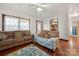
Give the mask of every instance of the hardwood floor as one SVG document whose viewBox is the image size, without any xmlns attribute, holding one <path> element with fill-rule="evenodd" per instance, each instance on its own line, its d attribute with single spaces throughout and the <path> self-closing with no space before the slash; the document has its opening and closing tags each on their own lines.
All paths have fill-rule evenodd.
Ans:
<svg viewBox="0 0 79 59">
<path fill-rule="evenodd" d="M 79 39 L 78 38 L 74 38 L 72 37 L 67 40 L 59 40 L 58 45 L 58 46 L 55 52 L 52 51 L 44 47 L 43 47 L 36 43 L 31 43 L 33 42 L 26 44 L 22 45 L 5 50 L 1 51 L 0 52 L 0 56 L 3 56 L 14 51 L 22 48 L 29 45 L 29 44 L 33 44 L 39 48 L 47 53 L 52 56 L 78 56 L 79 54 Z"/>
</svg>

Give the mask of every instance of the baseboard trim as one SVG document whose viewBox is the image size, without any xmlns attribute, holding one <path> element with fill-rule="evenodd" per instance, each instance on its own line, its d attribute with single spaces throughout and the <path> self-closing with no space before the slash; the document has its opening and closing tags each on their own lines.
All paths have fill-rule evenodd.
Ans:
<svg viewBox="0 0 79 59">
<path fill-rule="evenodd" d="M 60 38 L 59 40 L 68 41 L 68 40 Z"/>
</svg>

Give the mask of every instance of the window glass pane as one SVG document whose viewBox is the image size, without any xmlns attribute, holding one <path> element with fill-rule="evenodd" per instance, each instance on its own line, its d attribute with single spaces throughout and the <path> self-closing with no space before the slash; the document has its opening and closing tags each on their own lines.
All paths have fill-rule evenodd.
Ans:
<svg viewBox="0 0 79 59">
<path fill-rule="evenodd" d="M 22 30 L 29 30 L 29 20 L 20 18 L 16 17 L 18 18 L 10 16 L 5 16 L 4 19 L 4 31 L 9 31 Z"/>
<path fill-rule="evenodd" d="M 19 29 L 18 28 L 18 18 L 7 16 L 5 16 L 4 28 L 6 28 L 3 30 L 7 31 L 11 31 Z"/>
<path fill-rule="evenodd" d="M 76 26 L 72 26 L 72 35 L 77 35 L 77 31 Z"/>
<path fill-rule="evenodd" d="M 20 30 L 29 30 L 29 20 L 24 19 L 20 19 Z"/>
</svg>

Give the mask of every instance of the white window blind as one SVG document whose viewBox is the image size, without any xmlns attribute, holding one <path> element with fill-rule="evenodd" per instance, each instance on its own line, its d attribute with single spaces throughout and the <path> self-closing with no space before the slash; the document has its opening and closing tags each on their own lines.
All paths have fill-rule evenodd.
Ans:
<svg viewBox="0 0 79 59">
<path fill-rule="evenodd" d="M 4 29 L 5 31 L 9 31 L 18 30 L 18 18 L 6 16 L 5 16 L 4 20 L 5 18 L 4 25 Z"/>
<path fill-rule="evenodd" d="M 25 19 L 20 19 L 20 30 L 29 30 L 29 20 Z"/>
<path fill-rule="evenodd" d="M 16 17 L 9 16 L 5 16 L 4 19 L 4 31 L 10 31 L 23 30 L 29 30 L 29 25 L 30 27 L 29 23 L 29 19 L 24 19 Z"/>
</svg>

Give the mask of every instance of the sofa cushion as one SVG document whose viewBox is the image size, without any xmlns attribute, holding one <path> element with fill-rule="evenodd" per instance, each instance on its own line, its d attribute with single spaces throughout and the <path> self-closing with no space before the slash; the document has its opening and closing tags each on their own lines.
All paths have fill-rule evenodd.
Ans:
<svg viewBox="0 0 79 59">
<path fill-rule="evenodd" d="M 31 36 L 31 32 L 28 30 L 24 31 L 23 30 L 22 35 L 23 37 L 27 36 Z"/>
<path fill-rule="evenodd" d="M 6 40 L 0 41 L 0 45 L 12 44 L 13 43 L 13 39 L 10 39 Z"/>
<path fill-rule="evenodd" d="M 38 35 L 38 36 L 48 38 L 51 36 L 48 34 L 49 30 L 42 30 Z"/>
<path fill-rule="evenodd" d="M 7 32 L 6 35 L 7 35 L 7 39 L 14 39 L 14 32 Z"/>
<path fill-rule="evenodd" d="M 47 34 L 48 32 L 48 30 L 42 30 L 41 33 Z"/>
<path fill-rule="evenodd" d="M 16 31 L 14 35 L 15 35 L 15 39 L 19 39 L 20 38 L 21 40 L 22 36 L 22 32 L 20 31 Z"/>
<path fill-rule="evenodd" d="M 14 43 L 17 42 L 23 41 L 23 39 L 14 39 L 13 41 Z"/>
<path fill-rule="evenodd" d="M 59 37 L 59 32 L 57 31 L 52 31 L 46 30 L 42 30 L 38 35 L 38 36 L 46 38 L 57 37 Z"/>
<path fill-rule="evenodd" d="M 37 36 L 44 37 L 44 34 L 41 33 L 36 35 L 39 35 Z"/>
<path fill-rule="evenodd" d="M 27 36 L 31 36 L 31 32 L 28 30 L 24 32 L 26 33 L 24 34 L 27 34 Z"/>
<path fill-rule="evenodd" d="M 57 31 L 52 31 L 47 34 L 50 34 L 51 37 L 59 37 L 59 32 Z"/>
<path fill-rule="evenodd" d="M 32 39 L 32 37 L 31 36 L 27 36 L 22 38 L 25 40 Z"/>
<path fill-rule="evenodd" d="M 45 33 L 44 38 L 50 38 L 50 34 L 46 34 Z"/>
<path fill-rule="evenodd" d="M 37 36 L 44 37 L 45 33 L 46 34 L 48 33 L 44 31 L 42 31 L 36 35 L 39 35 Z"/>
<path fill-rule="evenodd" d="M 4 40 L 7 39 L 7 35 L 4 34 L 0 32 L 0 40 Z"/>
</svg>

